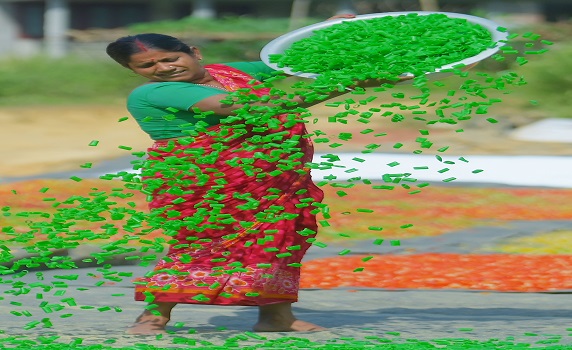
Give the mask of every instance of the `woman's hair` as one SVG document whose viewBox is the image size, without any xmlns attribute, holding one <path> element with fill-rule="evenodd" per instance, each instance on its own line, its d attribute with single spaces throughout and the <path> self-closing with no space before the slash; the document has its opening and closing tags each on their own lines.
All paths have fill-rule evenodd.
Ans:
<svg viewBox="0 0 572 350">
<path fill-rule="evenodd" d="M 124 67 L 129 68 L 128 64 L 130 61 L 132 55 L 138 53 L 153 49 L 171 52 L 182 52 L 193 55 L 194 53 L 191 47 L 174 37 L 167 35 L 151 33 L 146 33 L 130 36 L 126 36 L 118 39 L 107 46 L 106 51 L 109 56 Z"/>
</svg>

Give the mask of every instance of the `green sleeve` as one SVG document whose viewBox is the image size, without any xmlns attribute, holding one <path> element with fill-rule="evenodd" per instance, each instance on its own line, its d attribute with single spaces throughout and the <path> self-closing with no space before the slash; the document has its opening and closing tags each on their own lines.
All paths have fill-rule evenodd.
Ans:
<svg viewBox="0 0 572 350">
<path fill-rule="evenodd" d="M 222 91 L 199 85 L 181 82 L 170 82 L 168 83 L 158 83 L 146 85 L 145 92 L 145 99 L 152 105 L 163 108 L 171 107 L 180 110 L 187 110 L 200 101 L 206 98 L 213 96 L 227 93 Z"/>
</svg>

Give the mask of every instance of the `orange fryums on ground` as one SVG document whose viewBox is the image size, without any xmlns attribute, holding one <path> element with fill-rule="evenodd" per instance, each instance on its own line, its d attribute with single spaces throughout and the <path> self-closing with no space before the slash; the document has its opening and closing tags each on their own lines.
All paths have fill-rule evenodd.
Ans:
<svg viewBox="0 0 572 350">
<path fill-rule="evenodd" d="M 566 290 L 572 290 L 572 255 L 515 255 L 501 254 L 479 255 L 444 254 L 432 253 L 430 254 L 400 255 L 377 255 L 372 258 L 364 255 L 345 257 L 338 257 L 312 260 L 303 264 L 301 287 L 327 289 L 339 287 L 361 287 L 391 289 L 445 289 L 484 290 L 508 292 L 546 292 Z"/>
<path fill-rule="evenodd" d="M 572 189 L 526 188 L 475 188 L 431 186 L 412 196 L 404 190 L 373 190 L 365 184 L 356 184 L 351 188 L 323 187 L 330 210 L 331 218 L 327 219 L 329 226 L 320 226 L 318 240 L 325 242 L 360 240 L 379 237 L 380 232 L 368 229 L 372 226 L 383 226 L 382 236 L 388 240 L 424 236 L 435 236 L 476 226 L 498 226 L 512 220 L 568 220 L 572 218 L 572 203 L 569 199 L 572 194 Z M 120 209 L 132 205 L 134 210 L 144 211 L 147 205 L 144 194 L 127 188 L 119 181 L 84 179 L 79 182 L 67 180 L 46 179 L 0 184 L 1 207 L 13 215 L 3 217 L 4 225 L 26 230 L 25 220 L 29 220 L 21 212 L 38 212 L 53 213 L 59 208 L 65 207 L 64 202 L 70 198 L 81 196 L 94 200 L 97 196 L 107 196 L 115 203 L 109 209 Z M 99 222 L 76 220 L 77 229 L 90 229 L 101 226 Z M 114 240 L 120 239 L 124 236 L 121 220 L 114 220 L 115 225 L 120 228 Z M 159 231 L 145 235 L 146 240 L 163 237 Z M 374 212 L 358 212 L 355 208 L 368 208 Z M 400 228 L 403 224 L 412 224 L 411 228 Z M 11 238 L 0 232 L 0 239 Z M 342 191 L 348 195 L 340 196 L 337 192 Z M 62 201 L 57 209 L 53 206 Z M 130 245 L 138 243 L 130 240 Z"/>
<path fill-rule="evenodd" d="M 570 220 L 572 216 L 572 206 L 569 199 L 572 193 L 572 189 L 534 188 L 482 188 L 435 186 L 425 187 L 422 192 L 412 195 L 406 190 L 397 186 L 392 190 L 374 189 L 364 184 L 352 184 L 352 188 L 323 187 L 325 194 L 325 201 L 330 207 L 329 227 L 321 227 L 319 239 L 326 241 L 340 232 L 347 233 L 354 239 L 377 238 L 380 233 L 369 228 L 374 225 L 383 227 L 381 234 L 385 239 L 396 238 L 406 238 L 422 236 L 433 236 L 477 226 L 495 226 L 511 220 Z M 355 208 L 367 208 L 371 212 L 360 212 Z M 402 229 L 405 224 L 413 225 Z"/>
</svg>

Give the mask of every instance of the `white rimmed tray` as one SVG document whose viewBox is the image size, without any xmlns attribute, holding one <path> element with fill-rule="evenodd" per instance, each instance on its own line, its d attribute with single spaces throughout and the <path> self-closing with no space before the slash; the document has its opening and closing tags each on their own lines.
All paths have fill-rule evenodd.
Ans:
<svg viewBox="0 0 572 350">
<path fill-rule="evenodd" d="M 488 30 L 492 36 L 492 41 L 497 43 L 495 47 L 483 51 L 477 55 L 441 67 L 434 72 L 437 72 L 451 68 L 459 64 L 470 65 L 481 61 L 495 54 L 504 43 L 508 36 L 507 32 L 498 31 L 499 24 L 484 18 L 464 14 L 445 12 L 415 11 L 409 11 L 405 12 L 393 12 L 359 15 L 354 18 L 348 19 L 338 19 L 321 22 L 301 28 L 285 34 L 273 40 L 263 47 L 260 53 L 261 60 L 267 65 L 274 69 L 283 71 L 287 74 L 295 76 L 315 79 L 319 74 L 304 72 L 294 72 L 288 67 L 278 67 L 278 65 L 270 62 L 269 56 L 273 54 L 281 54 L 290 47 L 293 43 L 305 38 L 313 35 L 314 31 L 328 27 L 341 22 L 362 20 L 381 17 L 407 15 L 407 14 L 416 13 L 420 15 L 443 14 L 452 18 L 461 18 L 481 26 Z"/>
</svg>

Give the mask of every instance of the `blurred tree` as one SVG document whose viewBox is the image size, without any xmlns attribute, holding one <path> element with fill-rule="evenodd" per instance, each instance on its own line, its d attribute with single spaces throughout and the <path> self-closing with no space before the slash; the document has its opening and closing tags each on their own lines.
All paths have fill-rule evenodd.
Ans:
<svg viewBox="0 0 572 350">
<path fill-rule="evenodd" d="M 289 30 L 293 30 L 299 28 L 303 22 L 305 18 L 309 16 L 311 0 L 294 0 L 292 6 L 291 10 L 290 19 Z"/>
<path fill-rule="evenodd" d="M 432 12 L 439 11 L 439 9 L 438 0 L 419 0 L 421 10 L 424 11 L 434 11 Z"/>
<path fill-rule="evenodd" d="M 335 13 L 338 14 L 357 14 L 357 12 L 353 0 L 339 0 L 338 2 L 337 9 Z"/>
</svg>

